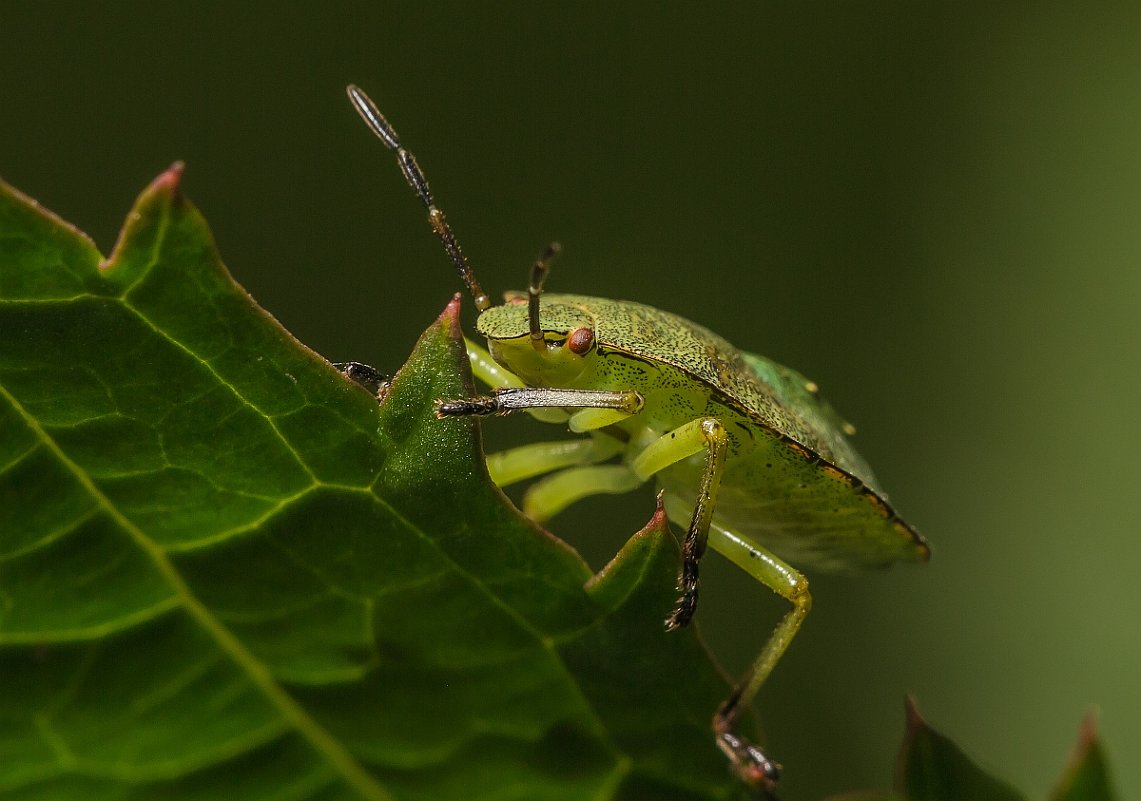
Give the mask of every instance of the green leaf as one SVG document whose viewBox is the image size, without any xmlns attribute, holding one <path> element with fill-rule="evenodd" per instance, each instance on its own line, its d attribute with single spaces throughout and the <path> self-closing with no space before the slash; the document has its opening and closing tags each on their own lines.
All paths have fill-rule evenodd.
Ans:
<svg viewBox="0 0 1141 801">
<path fill-rule="evenodd" d="M 179 192 L 176 166 L 143 192 L 107 261 L 87 238 L 8 187 L 0 187 L 0 797 L 7 799 L 241 798 L 246 799 L 724 799 L 740 793 L 710 735 L 709 717 L 728 689 L 693 632 L 667 634 L 661 624 L 676 595 L 677 547 L 660 514 L 595 578 L 575 552 L 519 515 L 487 480 L 473 423 L 434 418 L 434 399 L 471 393 L 455 301 L 422 337 L 382 404 L 294 340 L 235 283 L 220 263 L 203 219 Z"/>
<path fill-rule="evenodd" d="M 1023 801 L 1023 796 L 1005 783 L 990 776 L 977 766 L 951 741 L 931 728 L 920 715 L 913 701 L 907 700 L 907 730 L 897 766 L 896 790 L 911 801 Z"/>
<path fill-rule="evenodd" d="M 951 741 L 931 728 L 920 715 L 913 700 L 907 700 L 907 730 L 897 766 L 896 789 L 909 801 L 951 801 L 955 799 L 970 799 L 974 801 L 1020 801 L 1023 797 L 1008 785 L 988 775 L 978 767 Z M 1051 796 L 1051 801 L 1114 801 L 1118 797 L 1112 789 L 1107 762 L 1097 735 L 1095 718 L 1091 714 L 1083 724 L 1075 750 L 1059 784 Z M 842 801 L 839 796 L 831 801 Z"/>
<path fill-rule="evenodd" d="M 1084 721 L 1080 731 L 1077 744 L 1061 780 L 1051 797 L 1051 801 L 1112 801 L 1118 797 L 1112 786 L 1108 764 L 1097 731 L 1096 719 L 1092 713 Z"/>
</svg>

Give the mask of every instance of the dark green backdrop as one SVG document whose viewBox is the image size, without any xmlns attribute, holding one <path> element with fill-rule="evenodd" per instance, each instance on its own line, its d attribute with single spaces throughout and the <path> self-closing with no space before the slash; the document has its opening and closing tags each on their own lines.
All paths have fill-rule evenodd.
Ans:
<svg viewBox="0 0 1141 801">
<path fill-rule="evenodd" d="M 140 2 L 97 12 L 85 5 L 5 3 L 0 11 L 0 174 L 110 247 L 133 196 L 173 159 L 188 162 L 186 190 L 207 216 L 232 273 L 299 338 L 331 358 L 356 358 L 394 369 L 458 285 L 391 160 L 350 111 L 342 86 L 352 80 L 372 92 L 419 158 L 486 286 L 520 287 L 528 261 L 553 237 L 566 246 L 549 287 L 637 300 L 678 312 L 810 375 L 860 429 L 859 443 L 899 507 L 934 543 L 932 564 L 858 578 L 813 577 L 817 609 L 761 698 L 773 751 L 789 765 L 786 796 L 805 801 L 830 791 L 889 783 L 906 690 L 916 693 L 926 714 L 986 763 L 1040 797 L 1060 770 L 1084 710 L 1097 703 L 1125 797 L 1141 795 L 1141 669 L 1138 492 L 1141 401 L 1141 15 L 1137 4 L 908 4 L 653 4 L 546 6 L 439 2 L 395 4 L 196 4 L 160 11 Z M 728 567 L 709 565 L 701 627 L 729 668 L 742 667 L 781 608 Z M 589 505 L 555 527 L 598 565 L 650 510 L 648 495 Z M 501 443 L 513 421 L 494 421 L 490 439 Z"/>
</svg>

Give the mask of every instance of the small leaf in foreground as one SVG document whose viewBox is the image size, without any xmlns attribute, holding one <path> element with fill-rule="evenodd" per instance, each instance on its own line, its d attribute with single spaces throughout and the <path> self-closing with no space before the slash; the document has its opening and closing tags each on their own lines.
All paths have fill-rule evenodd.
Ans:
<svg viewBox="0 0 1141 801">
<path fill-rule="evenodd" d="M 897 767 L 896 789 L 909 801 L 1024 801 L 1024 797 L 1007 784 L 988 775 L 968 758 L 953 742 L 930 727 L 921 716 L 913 700 L 909 698 L 907 702 L 907 728 Z"/>
<path fill-rule="evenodd" d="M 1097 729 L 1097 722 L 1094 714 L 1090 713 L 1083 722 L 1074 751 L 1059 783 L 1051 796 L 1051 801 L 1114 801 L 1118 796 L 1113 789 L 1107 762 Z"/>
</svg>

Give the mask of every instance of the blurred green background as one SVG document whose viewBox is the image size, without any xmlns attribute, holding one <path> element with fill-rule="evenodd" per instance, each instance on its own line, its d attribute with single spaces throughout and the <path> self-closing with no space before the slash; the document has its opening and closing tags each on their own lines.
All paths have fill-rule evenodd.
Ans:
<svg viewBox="0 0 1141 801">
<path fill-rule="evenodd" d="M 134 195 L 174 159 L 187 161 L 186 190 L 207 216 L 231 272 L 298 337 L 322 354 L 393 369 L 459 285 L 393 163 L 347 105 L 342 86 L 355 81 L 372 93 L 419 159 L 486 287 L 522 287 L 528 262 L 550 238 L 565 244 L 549 288 L 638 300 L 702 322 L 740 345 L 805 371 L 861 430 L 857 441 L 901 511 L 932 540 L 932 564 L 855 577 L 811 576 L 817 607 L 760 699 L 772 752 L 787 764 L 786 798 L 807 801 L 835 791 L 888 784 L 908 690 L 935 724 L 1025 791 L 1042 798 L 1060 771 L 1084 712 L 1097 705 L 1124 798 L 1141 797 L 1141 486 L 1141 7 L 1135 3 L 753 4 L 310 4 L 78 5 L 7 3 L 0 10 L 0 175 L 110 247 Z M 715 556 L 706 570 L 700 627 L 728 669 L 742 669 L 783 607 Z M 598 567 L 648 514 L 650 494 L 589 503 L 554 526 Z M 493 420 L 488 438 L 499 444 L 526 426 Z"/>
</svg>

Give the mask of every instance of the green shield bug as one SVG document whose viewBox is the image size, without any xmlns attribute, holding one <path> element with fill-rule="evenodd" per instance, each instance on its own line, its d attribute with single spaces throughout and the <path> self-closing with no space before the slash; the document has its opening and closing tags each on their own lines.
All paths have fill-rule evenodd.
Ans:
<svg viewBox="0 0 1141 801">
<path fill-rule="evenodd" d="M 426 208 L 431 225 L 480 311 L 476 329 L 488 340 L 488 349 L 467 343 L 474 375 L 493 389 L 489 396 L 442 401 L 439 416 L 484 415 L 526 410 L 542 420 L 565 423 L 583 439 L 527 445 L 487 457 L 490 474 L 500 486 L 542 476 L 526 493 L 523 511 L 538 521 L 547 520 L 577 500 L 601 493 L 626 492 L 656 478 L 671 518 L 689 521 L 684 541 L 677 606 L 664 622 L 669 630 L 687 625 L 697 609 L 699 562 L 709 545 L 792 604 L 745 675 L 713 715 L 713 737 L 739 776 L 754 789 L 773 790 L 781 767 L 737 731 L 740 717 L 789 645 L 812 605 L 807 582 L 793 563 L 830 571 L 882 566 L 898 561 L 927 561 L 930 551 L 922 536 L 894 512 L 868 466 L 848 441 L 854 431 L 818 394 L 815 385 L 793 370 L 737 349 L 711 331 L 675 315 L 637 303 L 574 295 L 543 294 L 543 286 L 557 246 L 550 246 L 532 266 L 527 293 L 508 293 L 505 304 L 494 307 L 474 276 L 413 155 L 402 146 L 396 132 L 364 92 L 349 85 L 349 99 L 370 129 L 395 154 L 405 178 Z"/>
</svg>

